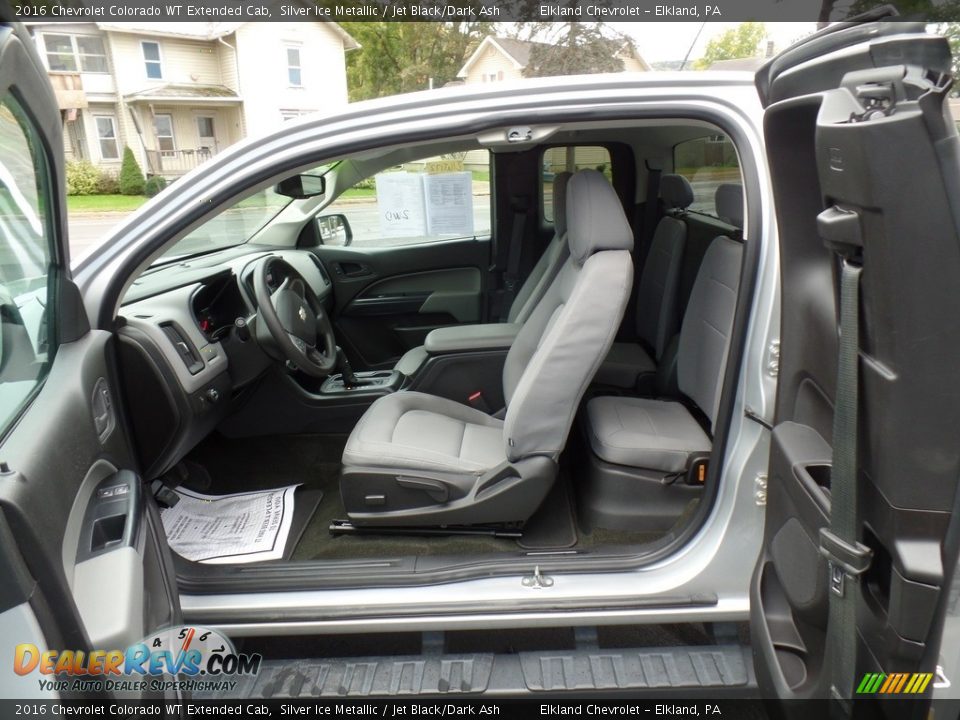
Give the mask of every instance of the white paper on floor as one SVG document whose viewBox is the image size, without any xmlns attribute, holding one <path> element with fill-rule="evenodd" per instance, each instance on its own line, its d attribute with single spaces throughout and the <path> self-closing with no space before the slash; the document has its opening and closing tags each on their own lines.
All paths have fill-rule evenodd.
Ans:
<svg viewBox="0 0 960 720">
<path fill-rule="evenodd" d="M 220 564 L 257 562 L 282 558 L 292 522 L 294 506 L 294 494 L 298 484 L 269 490 L 217 496 L 206 495 L 179 488 L 174 490 L 180 499 L 175 506 L 161 510 L 162 522 L 170 547 L 183 557 L 193 561 Z"/>
</svg>

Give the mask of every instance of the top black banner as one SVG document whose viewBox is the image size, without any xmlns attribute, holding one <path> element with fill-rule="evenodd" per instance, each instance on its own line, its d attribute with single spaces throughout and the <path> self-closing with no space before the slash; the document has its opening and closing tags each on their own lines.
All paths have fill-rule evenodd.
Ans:
<svg viewBox="0 0 960 720">
<path fill-rule="evenodd" d="M 642 22 L 675 21 L 703 22 L 780 21 L 841 21 L 876 9 L 881 5 L 874 0 L 672 0 L 383 0 L 115 0 L 0 0 L 4 18 L 22 21 L 125 21 L 139 23 L 149 22 L 294 21 L 443 22 Z M 885 6 L 892 11 L 888 19 L 933 22 L 960 21 L 960 0 L 897 0 Z"/>
</svg>

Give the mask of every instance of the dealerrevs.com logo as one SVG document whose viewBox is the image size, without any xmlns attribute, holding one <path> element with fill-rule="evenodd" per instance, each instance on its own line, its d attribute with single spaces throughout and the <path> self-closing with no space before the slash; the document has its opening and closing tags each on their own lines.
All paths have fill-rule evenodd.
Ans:
<svg viewBox="0 0 960 720">
<path fill-rule="evenodd" d="M 207 690 L 231 691 L 238 684 L 232 677 L 258 674 L 262 658 L 260 654 L 237 653 L 230 640 L 214 630 L 195 626 L 170 627 L 124 649 L 98 650 L 40 650 L 36 645 L 28 643 L 16 645 L 14 657 L 14 672 L 22 676 L 37 673 L 41 691 L 104 691 L 125 692 L 160 691 L 174 689 L 194 691 Z"/>
</svg>

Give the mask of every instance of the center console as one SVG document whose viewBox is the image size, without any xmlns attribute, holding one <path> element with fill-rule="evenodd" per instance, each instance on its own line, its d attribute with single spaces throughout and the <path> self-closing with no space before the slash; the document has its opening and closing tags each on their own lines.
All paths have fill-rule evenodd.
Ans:
<svg viewBox="0 0 960 720">
<path fill-rule="evenodd" d="M 320 388 L 320 394 L 325 396 L 348 395 L 356 395 L 366 392 L 375 391 L 380 394 L 399 390 L 403 383 L 404 377 L 401 373 L 395 370 L 382 370 L 353 373 L 351 381 L 345 381 L 345 373 L 339 373 L 329 376 L 322 384 Z"/>
</svg>

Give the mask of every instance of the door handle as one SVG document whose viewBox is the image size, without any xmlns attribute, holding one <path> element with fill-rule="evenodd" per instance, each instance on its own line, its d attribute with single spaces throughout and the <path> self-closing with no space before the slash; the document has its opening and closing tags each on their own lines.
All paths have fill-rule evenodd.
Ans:
<svg viewBox="0 0 960 720">
<path fill-rule="evenodd" d="M 363 263 L 343 261 L 334 263 L 334 270 L 336 275 L 341 278 L 354 278 L 367 276 L 373 274 L 369 266 Z"/>
</svg>

